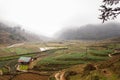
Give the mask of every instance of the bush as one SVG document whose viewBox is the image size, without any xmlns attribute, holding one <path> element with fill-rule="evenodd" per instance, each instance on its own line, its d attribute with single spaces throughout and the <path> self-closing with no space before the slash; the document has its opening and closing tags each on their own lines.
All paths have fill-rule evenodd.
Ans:
<svg viewBox="0 0 120 80">
<path fill-rule="evenodd" d="M 95 77 L 94 75 L 92 80 L 100 80 L 99 76 L 96 75 Z"/>
<path fill-rule="evenodd" d="M 93 66 L 95 65 L 89 64 L 88 64 L 84 67 L 84 71 L 90 71 L 95 70 L 97 69 Z"/>
<path fill-rule="evenodd" d="M 90 71 L 96 70 L 97 69 L 93 66 L 95 65 L 89 64 L 88 64 L 84 67 L 83 74 L 80 76 L 82 77 L 90 74 Z"/>
</svg>

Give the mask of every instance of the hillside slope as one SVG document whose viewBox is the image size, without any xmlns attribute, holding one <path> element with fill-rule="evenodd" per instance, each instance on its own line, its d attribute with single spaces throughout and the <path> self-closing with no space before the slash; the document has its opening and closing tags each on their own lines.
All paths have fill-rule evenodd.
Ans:
<svg viewBox="0 0 120 80">
<path fill-rule="evenodd" d="M 58 33 L 59 35 L 58 39 L 59 37 L 59 39 L 68 40 L 100 40 L 109 38 L 118 37 L 120 36 L 120 24 L 118 23 L 106 23 L 108 24 L 93 25 L 88 25 L 79 27 L 75 27 L 67 29 L 63 30 L 65 29 L 61 30 L 61 33 Z"/>
<path fill-rule="evenodd" d="M 0 44 L 3 43 L 13 43 L 27 41 L 39 41 L 43 39 L 44 38 L 46 37 L 43 36 L 39 36 L 35 34 L 31 33 L 27 31 L 26 31 L 19 26 L 16 26 L 12 27 L 4 23 L 0 22 Z"/>
<path fill-rule="evenodd" d="M 61 80 L 120 80 L 120 71 L 119 73 L 120 69 L 120 54 L 119 56 L 115 56 L 115 57 L 109 59 L 109 60 L 96 63 L 86 64 L 82 64 L 73 66 L 67 69 L 65 69 L 54 74 L 50 77 L 50 80 L 58 80 L 56 79 Z"/>
</svg>

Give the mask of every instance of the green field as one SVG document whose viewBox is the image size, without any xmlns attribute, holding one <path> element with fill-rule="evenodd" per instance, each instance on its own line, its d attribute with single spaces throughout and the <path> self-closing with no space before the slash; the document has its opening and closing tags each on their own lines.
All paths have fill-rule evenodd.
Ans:
<svg viewBox="0 0 120 80">
<path fill-rule="evenodd" d="M 89 45 L 89 43 L 73 42 L 75 44 L 71 44 L 67 42 L 68 43 L 64 43 L 66 48 L 67 47 L 69 48 L 65 50 L 60 50 L 56 51 L 49 56 L 44 58 L 38 62 L 35 68 L 37 70 L 47 70 L 45 71 L 59 70 L 70 67 L 71 66 L 79 64 L 84 64 L 94 62 L 92 63 L 102 61 L 109 59 L 108 54 L 113 53 L 114 49 L 113 51 L 114 47 L 114 44 L 102 44 L 103 45 L 104 45 L 102 48 L 101 44 L 98 44 L 97 43 L 97 47 L 92 47 L 91 48 L 91 44 L 94 45 L 94 44 L 95 43 L 90 43 Z M 120 45 L 120 44 L 117 44 L 117 48 Z M 95 45 L 96 46 L 96 43 Z M 72 46 L 69 46 L 70 45 Z"/>
<path fill-rule="evenodd" d="M 15 67 L 12 66 L 15 66 L 17 63 L 17 61 L 20 56 L 26 56 L 37 57 L 42 54 L 47 56 L 43 57 L 39 57 L 42 58 L 38 61 L 37 62 L 33 69 L 33 70 L 38 71 L 44 72 L 45 71 L 51 74 L 51 72 L 53 73 L 57 71 L 69 68 L 75 65 L 86 64 L 91 63 L 95 63 L 109 59 L 108 54 L 113 53 L 115 48 L 120 48 L 120 44 L 116 43 L 108 43 L 92 42 L 71 41 L 68 41 L 60 43 L 58 42 L 48 42 L 46 43 L 47 47 L 66 47 L 66 49 L 54 49 L 38 53 L 35 53 L 39 51 L 39 47 L 44 47 L 46 46 L 40 43 L 28 43 L 19 47 L 11 48 L 7 49 L 7 48 L 2 49 L 2 52 L 10 53 L 11 54 L 12 53 L 12 55 L 4 57 L 4 56 L 0 58 L 0 68 L 3 68 L 5 64 L 11 67 L 12 71 L 15 71 Z M 28 69 L 28 66 L 21 65 L 20 68 L 21 70 L 25 70 Z M 69 77 L 72 79 L 70 80 L 74 80 L 79 76 L 77 75 L 73 77 Z"/>
</svg>

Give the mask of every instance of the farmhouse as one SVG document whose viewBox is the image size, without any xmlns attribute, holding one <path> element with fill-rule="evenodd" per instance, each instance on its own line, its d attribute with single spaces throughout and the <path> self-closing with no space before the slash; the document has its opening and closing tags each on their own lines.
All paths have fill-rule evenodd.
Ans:
<svg viewBox="0 0 120 80">
<path fill-rule="evenodd" d="M 27 71 L 29 68 L 29 64 L 33 61 L 32 57 L 20 57 L 18 60 L 18 64 L 16 66 L 16 70 L 18 71 L 27 72 Z"/>
<path fill-rule="evenodd" d="M 30 57 L 21 57 L 18 59 L 18 63 L 25 64 L 29 64 L 32 60 L 32 58 Z"/>
</svg>

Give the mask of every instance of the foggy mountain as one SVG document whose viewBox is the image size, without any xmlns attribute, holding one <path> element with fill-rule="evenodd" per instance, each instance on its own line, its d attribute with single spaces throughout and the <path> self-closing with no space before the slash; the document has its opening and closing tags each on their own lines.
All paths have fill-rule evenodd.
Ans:
<svg viewBox="0 0 120 80">
<path fill-rule="evenodd" d="M 92 24 L 79 27 L 73 27 L 68 29 L 64 29 L 59 32 L 58 35 L 58 39 L 67 40 L 100 40 L 110 38 L 116 37 L 120 37 L 120 23 L 109 23 L 105 24 L 93 25 Z"/>
<path fill-rule="evenodd" d="M 43 36 L 39 36 L 35 34 L 29 32 L 23 29 L 19 26 L 17 26 L 11 27 L 11 26 L 4 23 L 0 22 L 0 43 L 14 43 L 18 42 L 31 41 L 40 41 L 44 39 L 45 39 L 47 38 Z"/>
</svg>

